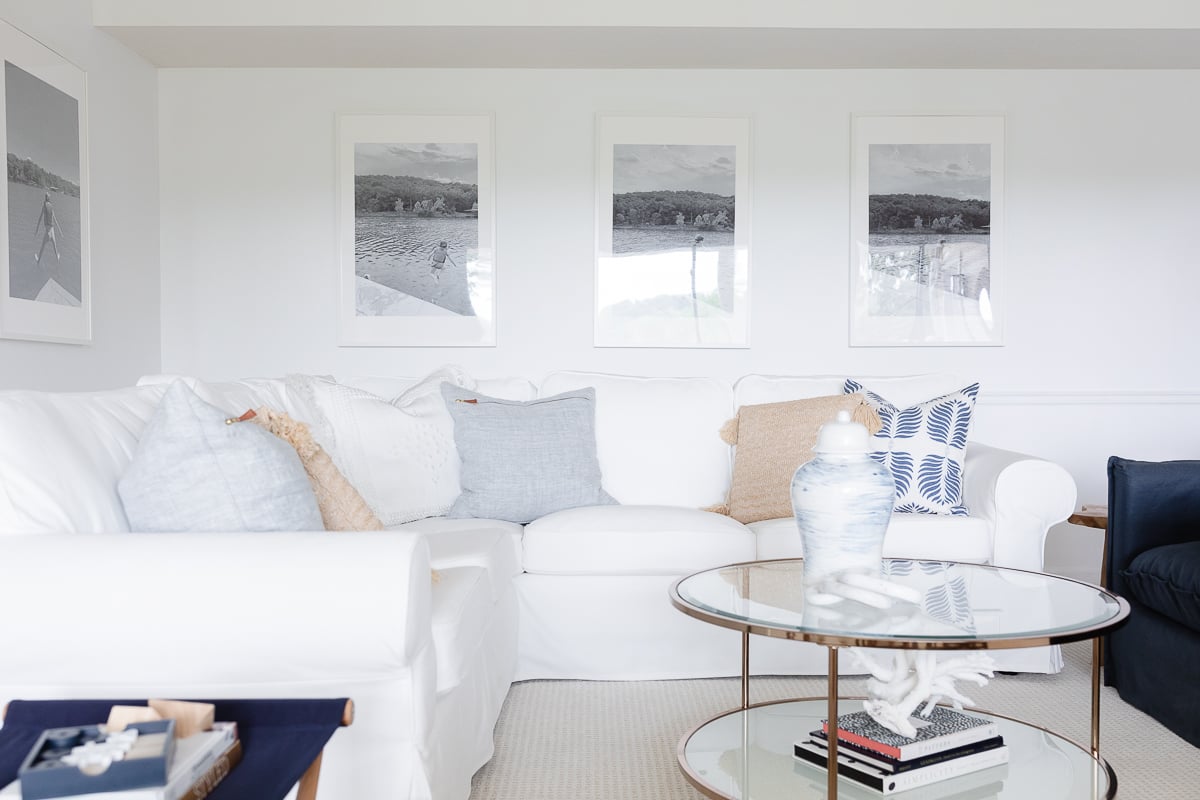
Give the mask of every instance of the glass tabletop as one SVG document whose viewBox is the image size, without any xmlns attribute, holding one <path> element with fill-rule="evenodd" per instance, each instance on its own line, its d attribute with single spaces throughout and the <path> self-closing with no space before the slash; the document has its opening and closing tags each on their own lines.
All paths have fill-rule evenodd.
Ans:
<svg viewBox="0 0 1200 800">
<path fill-rule="evenodd" d="M 825 797 L 827 777 L 823 769 L 793 757 L 793 744 L 818 728 L 826 715 L 826 699 L 765 704 L 724 714 L 698 727 L 679 745 L 678 758 L 689 781 L 707 796 L 736 800 L 796 800 Z M 1081 746 L 1041 728 L 984 712 L 973 712 L 995 719 L 1009 754 L 1009 763 L 909 790 L 895 796 L 910 800 L 1025 800 L 1044 797 L 1059 800 L 1078 800 L 1113 797 L 1117 788 L 1115 778 L 1105 763 L 1093 759 Z M 839 800 L 877 800 L 884 795 L 841 778 L 838 785 Z M 840 701 L 839 714 L 861 709 L 861 701 Z"/>
<path fill-rule="evenodd" d="M 708 570 L 683 578 L 672 587 L 672 602 L 683 612 L 711 623 L 759 634 L 841 646 L 895 647 L 925 649 L 992 649 L 1035 646 L 1092 638 L 1122 622 L 1130 611 L 1125 600 L 1096 586 L 1047 574 L 967 563 L 884 559 L 881 578 L 907 588 L 908 594 L 921 601 L 895 600 L 880 608 L 848 598 L 823 606 L 805 599 L 802 558 L 739 564 Z"/>
</svg>

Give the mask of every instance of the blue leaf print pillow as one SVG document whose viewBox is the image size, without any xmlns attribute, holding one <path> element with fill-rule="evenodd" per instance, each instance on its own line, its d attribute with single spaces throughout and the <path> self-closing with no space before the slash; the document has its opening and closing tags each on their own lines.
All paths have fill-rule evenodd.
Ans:
<svg viewBox="0 0 1200 800">
<path fill-rule="evenodd" d="M 901 409 L 854 379 L 846 379 L 844 393 L 862 393 L 880 417 L 882 427 L 875 437 L 875 448 L 871 456 L 891 470 L 896 484 L 895 512 L 966 516 L 968 512 L 962 501 L 964 460 L 972 416 L 980 386 L 975 383 L 955 392 Z"/>
</svg>

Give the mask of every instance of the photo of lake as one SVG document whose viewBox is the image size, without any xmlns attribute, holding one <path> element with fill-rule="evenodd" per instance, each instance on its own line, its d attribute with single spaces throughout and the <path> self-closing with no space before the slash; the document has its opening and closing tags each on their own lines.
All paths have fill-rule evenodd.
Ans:
<svg viewBox="0 0 1200 800">
<path fill-rule="evenodd" d="M 866 266 L 867 314 L 880 317 L 965 316 L 990 318 L 991 260 L 990 144 L 871 144 L 869 150 L 868 256 Z"/>
<path fill-rule="evenodd" d="M 393 315 L 426 316 L 445 315 L 476 316 L 476 301 L 490 307 L 491 285 L 490 267 L 484 267 L 479 256 L 477 145 L 450 143 L 389 144 L 355 143 L 355 232 L 354 267 L 361 298 L 356 311 L 359 316 Z"/>
<path fill-rule="evenodd" d="M 84 296 L 80 174 L 79 105 L 76 99 L 11 63 L 5 62 L 7 162 L 9 297 L 43 303 L 80 307 Z"/>
<path fill-rule="evenodd" d="M 614 338 L 641 344 L 696 345 L 734 341 L 740 334 L 735 323 L 739 304 L 744 302 L 744 279 L 739 282 L 739 264 L 735 236 L 737 220 L 736 179 L 736 145 L 613 144 L 613 183 L 611 229 L 611 255 L 602 256 L 598 269 L 598 327 L 612 330 Z"/>
</svg>

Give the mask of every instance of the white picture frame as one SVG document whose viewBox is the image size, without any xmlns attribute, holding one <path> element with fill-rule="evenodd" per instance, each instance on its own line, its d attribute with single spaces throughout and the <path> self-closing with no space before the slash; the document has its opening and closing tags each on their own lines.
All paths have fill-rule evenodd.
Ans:
<svg viewBox="0 0 1200 800">
<path fill-rule="evenodd" d="M 49 48 L 4 22 L 0 22 L 0 54 L 4 67 L 0 82 L 0 131 L 9 165 L 6 191 L 0 194 L 0 337 L 72 344 L 90 344 L 92 337 L 89 181 L 87 134 L 87 81 L 85 72 Z"/>
<path fill-rule="evenodd" d="M 1003 344 L 1004 294 L 1004 117 L 999 115 L 964 116 L 948 115 L 888 116 L 856 115 L 852 118 L 850 309 L 850 346 L 999 346 Z"/>
<path fill-rule="evenodd" d="M 339 346 L 491 347 L 496 345 L 494 125 L 493 115 L 338 114 L 336 122 L 339 247 L 338 272 Z"/>
<path fill-rule="evenodd" d="M 594 341 L 596 347 L 716 348 L 749 348 L 750 342 L 751 132 L 751 119 L 745 116 L 647 117 L 602 114 L 597 116 Z"/>
</svg>

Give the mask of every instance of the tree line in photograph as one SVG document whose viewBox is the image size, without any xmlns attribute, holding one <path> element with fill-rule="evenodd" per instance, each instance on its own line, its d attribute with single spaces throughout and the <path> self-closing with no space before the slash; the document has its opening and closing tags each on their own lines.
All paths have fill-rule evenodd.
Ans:
<svg viewBox="0 0 1200 800">
<path fill-rule="evenodd" d="M 23 159 L 9 152 L 7 156 L 8 168 L 8 180 L 45 189 L 55 189 L 64 194 L 75 197 L 80 197 L 80 187 L 75 183 L 44 169 L 30 159 Z"/>
<path fill-rule="evenodd" d="M 664 191 L 633 192 L 613 195 L 613 224 L 620 226 L 690 226 L 702 230 L 718 230 L 733 229 L 735 220 L 735 197 L 695 191 Z"/>
<path fill-rule="evenodd" d="M 927 194 L 889 194 L 885 195 L 869 195 L 869 233 L 904 231 L 943 233 L 987 233 L 990 225 L 990 201 L 974 199 L 963 199 Z"/>
<path fill-rule="evenodd" d="M 355 175 L 355 213 L 392 212 L 396 213 L 411 212 L 423 216 L 446 215 L 471 212 L 477 208 L 478 186 L 459 182 L 444 182 L 410 176 L 376 175 Z"/>
</svg>

